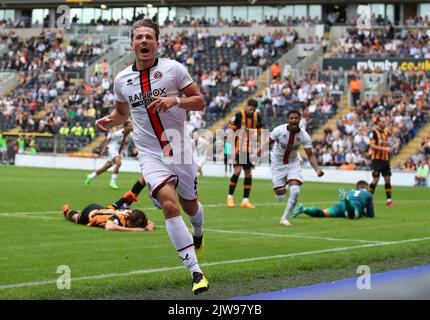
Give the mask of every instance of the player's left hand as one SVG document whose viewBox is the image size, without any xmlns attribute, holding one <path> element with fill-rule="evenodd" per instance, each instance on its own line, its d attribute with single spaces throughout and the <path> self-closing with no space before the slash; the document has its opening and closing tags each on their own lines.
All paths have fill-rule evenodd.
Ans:
<svg viewBox="0 0 430 320">
<path fill-rule="evenodd" d="M 173 107 L 177 105 L 177 101 L 175 97 L 156 97 L 152 96 L 151 98 L 154 100 L 148 107 L 149 110 L 153 109 L 153 112 L 159 111 L 160 112 L 164 112 Z"/>
<path fill-rule="evenodd" d="M 318 177 L 322 177 L 324 174 L 323 170 L 320 168 L 316 171 Z"/>
</svg>

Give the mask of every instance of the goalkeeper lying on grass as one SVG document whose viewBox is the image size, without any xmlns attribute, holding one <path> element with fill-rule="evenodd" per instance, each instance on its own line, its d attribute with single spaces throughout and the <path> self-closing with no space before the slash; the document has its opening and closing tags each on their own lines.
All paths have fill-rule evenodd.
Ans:
<svg viewBox="0 0 430 320">
<path fill-rule="evenodd" d="M 90 204 L 80 212 L 70 209 L 69 205 L 65 204 L 63 207 L 63 213 L 66 219 L 67 220 L 79 224 L 103 228 L 109 231 L 127 231 L 138 232 L 151 231 L 155 230 L 155 224 L 147 218 L 144 212 L 138 209 L 128 209 L 128 207 L 132 202 L 137 201 L 136 197 L 132 192 L 128 192 L 116 202 L 106 207 L 96 204 Z"/>
<path fill-rule="evenodd" d="M 359 219 L 363 216 L 374 218 L 373 194 L 368 191 L 369 184 L 365 181 L 361 180 L 357 182 L 355 190 L 351 190 L 346 193 L 343 189 L 339 189 L 339 195 L 340 201 L 333 206 L 326 209 L 322 209 L 314 207 L 306 208 L 300 203 L 297 208 L 293 210 L 292 215 L 293 218 L 297 217 L 299 214 L 304 213 L 312 217 L 330 217 L 334 218 L 339 217 L 350 219 Z"/>
</svg>

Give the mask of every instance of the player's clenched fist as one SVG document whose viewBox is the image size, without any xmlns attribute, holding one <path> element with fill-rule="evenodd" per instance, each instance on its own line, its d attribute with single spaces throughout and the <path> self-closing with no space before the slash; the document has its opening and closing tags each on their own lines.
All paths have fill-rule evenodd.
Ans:
<svg viewBox="0 0 430 320">
<path fill-rule="evenodd" d="M 322 177 L 324 174 L 323 170 L 321 168 L 317 168 L 319 169 L 316 171 L 318 177 Z"/>
</svg>

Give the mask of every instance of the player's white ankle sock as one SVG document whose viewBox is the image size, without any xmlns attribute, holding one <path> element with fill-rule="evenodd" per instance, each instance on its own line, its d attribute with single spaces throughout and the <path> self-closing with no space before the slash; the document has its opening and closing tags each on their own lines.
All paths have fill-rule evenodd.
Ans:
<svg viewBox="0 0 430 320">
<path fill-rule="evenodd" d="M 95 171 L 93 172 L 90 174 L 89 173 L 89 178 L 92 179 L 94 179 L 97 175 L 97 174 Z"/>
<path fill-rule="evenodd" d="M 229 194 L 228 197 L 228 199 L 233 199 L 234 197 L 234 196 Z"/>
<path fill-rule="evenodd" d="M 111 180 L 112 182 L 116 182 L 117 178 L 117 174 L 112 174 Z"/>
<path fill-rule="evenodd" d="M 249 198 L 243 198 L 242 203 L 249 202 Z"/>
<path fill-rule="evenodd" d="M 288 217 L 291 213 L 297 202 L 299 196 L 300 190 L 300 186 L 294 185 L 290 187 L 290 196 L 287 203 L 287 206 L 281 219 L 281 220 L 288 219 Z"/>
<path fill-rule="evenodd" d="M 198 209 L 195 215 L 193 216 L 189 216 L 190 221 L 192 225 L 193 235 L 197 237 L 201 237 L 203 234 L 203 225 L 204 221 L 203 212 L 203 207 L 199 201 L 198 205 Z"/>
<path fill-rule="evenodd" d="M 186 226 L 182 217 L 183 216 L 177 216 L 177 217 L 166 219 L 165 223 L 168 234 L 179 255 L 179 256 L 183 263 L 188 269 L 192 275 L 194 271 L 202 273 L 198 263 L 194 250 L 193 239 Z"/>
</svg>

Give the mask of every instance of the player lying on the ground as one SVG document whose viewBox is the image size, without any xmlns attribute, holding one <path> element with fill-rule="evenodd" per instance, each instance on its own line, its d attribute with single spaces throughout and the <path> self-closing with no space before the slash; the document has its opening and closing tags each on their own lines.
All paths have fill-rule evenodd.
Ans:
<svg viewBox="0 0 430 320">
<path fill-rule="evenodd" d="M 333 206 L 325 209 L 321 209 L 315 207 L 305 208 L 301 203 L 297 208 L 293 210 L 292 215 L 293 218 L 297 217 L 299 214 L 304 213 L 312 217 L 330 217 L 335 218 L 340 217 L 350 219 L 359 219 L 363 216 L 373 218 L 374 214 L 373 197 L 372 193 L 368 191 L 369 186 L 366 181 L 361 180 L 357 182 L 355 190 L 351 190 L 346 193 L 343 189 L 339 189 L 339 195 L 340 201 Z"/>
<path fill-rule="evenodd" d="M 124 197 L 117 201 L 116 203 L 106 207 L 96 204 L 91 204 L 85 208 L 81 212 L 71 209 L 66 203 L 63 207 L 63 213 L 66 219 L 67 220 L 79 224 L 103 228 L 108 231 L 127 231 L 138 232 L 151 231 L 155 230 L 155 224 L 147 218 L 144 212 L 138 209 L 115 209 L 115 207 L 121 207 L 130 200 L 127 199 L 127 193 Z"/>
</svg>

